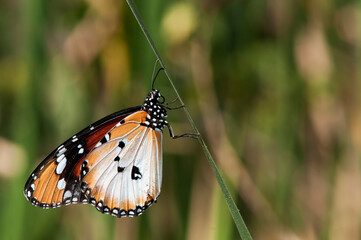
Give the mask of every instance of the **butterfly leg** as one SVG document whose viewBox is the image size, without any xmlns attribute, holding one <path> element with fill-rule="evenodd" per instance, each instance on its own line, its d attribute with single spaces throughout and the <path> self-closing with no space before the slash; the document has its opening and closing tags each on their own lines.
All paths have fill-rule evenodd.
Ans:
<svg viewBox="0 0 361 240">
<path fill-rule="evenodd" d="M 173 107 L 168 107 L 168 105 L 170 105 L 176 102 L 179 98 L 177 97 L 173 100 L 169 102 L 164 102 L 164 98 L 165 97 L 161 96 L 163 99 L 163 101 L 161 102 L 160 102 L 164 108 L 169 109 L 167 110 L 172 110 L 179 109 L 184 107 L 184 105 L 182 105 L 177 107 L 171 108 Z"/>
<path fill-rule="evenodd" d="M 170 134 L 170 138 L 171 136 L 174 140 L 175 139 L 183 137 L 198 138 L 199 138 L 200 135 L 197 133 L 186 133 L 179 135 L 174 135 L 172 128 L 169 123 L 165 121 L 165 123 L 168 128 Z"/>
<path fill-rule="evenodd" d="M 175 99 L 169 102 L 163 104 L 165 105 L 169 105 L 174 103 L 180 98 L 176 97 Z"/>
<path fill-rule="evenodd" d="M 181 106 L 173 107 L 169 107 L 165 106 L 166 109 L 170 110 L 174 110 L 178 109 L 183 108 L 186 106 L 184 105 L 179 105 Z"/>
</svg>

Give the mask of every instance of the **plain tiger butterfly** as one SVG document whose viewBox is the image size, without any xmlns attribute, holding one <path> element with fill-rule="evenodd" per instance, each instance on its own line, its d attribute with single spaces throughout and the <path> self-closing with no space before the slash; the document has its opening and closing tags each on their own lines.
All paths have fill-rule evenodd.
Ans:
<svg viewBox="0 0 361 240">
<path fill-rule="evenodd" d="M 169 124 L 165 119 L 167 115 L 167 109 L 173 109 L 166 106 L 164 97 L 153 87 L 154 77 L 151 91 L 145 99 L 143 105 L 122 110 L 105 117 L 87 127 L 70 138 L 49 154 L 36 168 L 26 182 L 24 192 L 26 199 L 34 205 L 43 208 L 56 208 L 64 205 L 81 203 L 94 205 L 98 211 L 118 217 L 131 217 L 138 216 L 154 202 L 156 202 L 161 190 L 162 174 L 162 128 L 167 127 L 172 138 L 185 137 L 196 137 L 196 134 L 186 134 L 175 136 Z"/>
</svg>

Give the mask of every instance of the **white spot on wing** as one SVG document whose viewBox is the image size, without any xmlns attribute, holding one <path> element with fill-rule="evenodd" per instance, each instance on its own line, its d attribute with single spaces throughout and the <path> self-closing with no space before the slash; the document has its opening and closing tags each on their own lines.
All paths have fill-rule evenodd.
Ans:
<svg viewBox="0 0 361 240">
<path fill-rule="evenodd" d="M 63 160 L 63 158 L 66 156 L 63 154 L 59 156 L 56 161 L 58 163 Z"/>
<path fill-rule="evenodd" d="M 63 158 L 56 168 L 56 174 L 58 174 L 58 175 L 62 173 L 66 165 L 67 161 L 67 159 L 65 158 Z"/>
<path fill-rule="evenodd" d="M 64 189 L 66 184 L 65 180 L 63 179 L 65 178 L 63 178 L 59 180 L 57 184 L 57 188 L 60 190 Z"/>
<path fill-rule="evenodd" d="M 64 147 L 62 147 L 62 148 L 58 150 L 57 156 L 59 156 L 66 152 L 66 148 Z"/>
<path fill-rule="evenodd" d="M 64 193 L 63 197 L 64 199 L 69 198 L 72 196 L 71 192 L 72 191 L 68 190 Z"/>
</svg>

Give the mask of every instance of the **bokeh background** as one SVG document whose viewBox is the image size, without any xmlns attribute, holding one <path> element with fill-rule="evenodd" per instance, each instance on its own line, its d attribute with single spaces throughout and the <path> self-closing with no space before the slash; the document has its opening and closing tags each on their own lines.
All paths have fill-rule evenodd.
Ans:
<svg viewBox="0 0 361 240">
<path fill-rule="evenodd" d="M 361 5 L 359 1 L 345 1 L 221 0 L 143 1 L 137 0 L 136 4 L 174 80 L 175 84 L 206 141 L 228 185 L 254 239 L 361 239 L 361 177 L 360 160 L 361 138 L 361 86 L 360 69 Z M 119 219 L 101 214 L 91 206 L 84 205 L 45 210 L 33 207 L 23 196 L 23 187 L 27 178 L 35 167 L 48 153 L 73 134 L 94 121 L 117 110 L 141 104 L 149 90 L 153 66 L 156 59 L 125 1 L 105 0 L 52 0 L 0 0 L 0 239 L 239 239 L 235 226 L 209 166 L 197 141 L 192 139 L 171 140 L 165 133 L 164 144 L 164 173 L 162 193 L 158 202 L 139 217 L 132 219 Z M 169 112 L 169 121 L 177 134 L 192 131 L 182 110 Z M 165 76 L 161 74 L 155 83 L 169 101 L 176 96 Z"/>
</svg>

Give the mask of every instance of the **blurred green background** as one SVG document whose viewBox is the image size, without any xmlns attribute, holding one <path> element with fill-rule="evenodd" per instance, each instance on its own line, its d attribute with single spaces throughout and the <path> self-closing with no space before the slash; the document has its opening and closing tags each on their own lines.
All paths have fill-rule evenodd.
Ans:
<svg viewBox="0 0 361 240">
<path fill-rule="evenodd" d="M 359 1 L 324 0 L 306 1 L 265 0 L 261 1 L 241 0 L 166 1 L 154 0 L 135 2 L 174 80 L 175 84 L 206 141 L 230 189 L 254 239 L 361 239 L 361 170 L 360 166 L 361 132 L 361 80 L 360 75 L 361 5 Z M 73 134 L 101 117 L 121 109 L 141 104 L 149 90 L 155 57 L 125 1 L 105 0 L 64 0 L 60 1 L 32 0 L 0 0 L 0 239 L 239 239 L 235 226 L 209 166 L 197 141 L 192 139 L 171 140 L 165 133 L 164 144 L 164 171 L 162 193 L 158 202 L 139 217 L 131 219 L 119 219 L 101 214 L 90 205 L 70 206 L 48 210 L 33 207 L 23 196 L 23 187 L 32 170 L 48 153 Z M 169 121 L 177 134 L 192 131 L 182 110 L 169 112 Z M 155 85 L 169 101 L 176 96 L 162 73 Z"/>
</svg>

